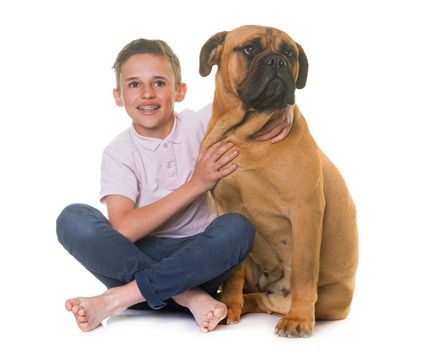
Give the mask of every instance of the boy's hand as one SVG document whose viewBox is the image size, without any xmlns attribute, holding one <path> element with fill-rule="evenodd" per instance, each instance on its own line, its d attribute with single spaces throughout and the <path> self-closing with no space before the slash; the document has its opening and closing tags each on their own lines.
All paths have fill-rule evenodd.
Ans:
<svg viewBox="0 0 422 350">
<path fill-rule="evenodd" d="M 198 186 L 201 190 L 202 193 L 212 189 L 216 184 L 218 180 L 234 172 L 237 166 L 233 164 L 225 166 L 238 156 L 238 151 L 229 152 L 235 145 L 231 142 L 226 142 L 222 140 L 212 145 L 207 149 L 201 149 L 195 165 L 194 171 L 190 182 Z"/>
<path fill-rule="evenodd" d="M 287 113 L 276 114 L 265 124 L 263 128 L 253 135 L 254 139 L 258 141 L 265 141 L 271 139 L 271 143 L 275 143 L 279 142 L 288 136 L 292 126 L 294 113 L 292 108 L 290 108 Z"/>
</svg>

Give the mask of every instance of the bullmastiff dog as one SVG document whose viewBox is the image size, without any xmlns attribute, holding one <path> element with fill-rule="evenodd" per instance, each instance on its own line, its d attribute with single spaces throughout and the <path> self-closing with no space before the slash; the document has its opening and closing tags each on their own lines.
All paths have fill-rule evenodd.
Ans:
<svg viewBox="0 0 422 350">
<path fill-rule="evenodd" d="M 235 172 L 219 181 L 213 192 L 219 213 L 240 212 L 249 218 L 256 228 L 256 236 L 253 250 L 223 287 L 222 300 L 228 307 L 227 324 L 236 323 L 242 314 L 253 312 L 275 313 L 282 316 L 274 330 L 279 336 L 304 337 L 312 335 L 315 319 L 328 320 L 342 319 L 348 316 L 353 296 L 358 257 L 358 240 L 355 207 L 341 174 L 318 146 L 311 135 L 304 117 L 295 103 L 295 89 L 304 87 L 307 79 L 308 61 L 303 48 L 284 32 L 275 28 L 247 25 L 228 32 L 220 32 L 211 37 L 202 47 L 200 55 L 200 75 L 208 76 L 214 65 L 218 66 L 215 79 L 216 85 L 211 119 L 204 140 L 206 148 L 224 137 L 235 144 L 240 154 L 234 161 L 238 167 Z M 273 118 L 281 118 L 285 126 L 285 138 L 279 143 L 256 141 L 254 137 Z"/>
</svg>

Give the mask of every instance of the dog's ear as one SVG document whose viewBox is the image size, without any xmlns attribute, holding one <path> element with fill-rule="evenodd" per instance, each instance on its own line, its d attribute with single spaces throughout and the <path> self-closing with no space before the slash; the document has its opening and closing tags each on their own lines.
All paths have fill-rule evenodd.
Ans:
<svg viewBox="0 0 422 350">
<path fill-rule="evenodd" d="M 297 43 L 296 44 L 299 50 L 299 55 L 298 59 L 299 63 L 299 70 L 298 77 L 296 81 L 296 88 L 301 89 L 305 87 L 307 79 L 308 71 L 308 62 L 307 57 L 302 47 L 302 46 Z"/>
<path fill-rule="evenodd" d="M 200 65 L 199 69 L 200 75 L 204 77 L 210 74 L 213 65 L 218 64 L 221 54 L 223 46 L 224 41 L 227 34 L 227 31 L 217 33 L 209 38 L 203 46 L 200 53 Z"/>
</svg>

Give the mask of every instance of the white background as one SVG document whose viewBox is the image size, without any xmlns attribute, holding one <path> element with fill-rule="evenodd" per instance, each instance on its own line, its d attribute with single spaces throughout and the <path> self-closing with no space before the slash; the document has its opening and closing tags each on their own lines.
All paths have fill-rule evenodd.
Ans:
<svg viewBox="0 0 422 350">
<path fill-rule="evenodd" d="M 184 1 L 87 1 L 14 1 L 0 2 L 0 117 L 1 237 L 0 344 L 4 350 L 26 347 L 72 349 L 131 347 L 135 349 L 156 348 L 265 348 L 354 349 L 359 347 L 420 348 L 421 296 L 421 177 L 421 69 L 422 61 L 420 13 L 416 7 L 417 1 L 247 1 L 198 1 L 189 5 Z M 211 334 L 200 334 L 191 318 L 180 314 L 140 313 L 111 318 L 104 326 L 88 334 L 81 333 L 63 306 L 65 298 L 81 295 L 86 296 L 102 293 L 105 288 L 80 266 L 56 241 L 55 219 L 64 206 L 73 202 L 87 203 L 98 207 L 99 171 L 102 149 L 112 138 L 129 125 L 129 118 L 113 102 L 114 77 L 111 67 L 118 52 L 127 42 L 139 37 L 164 39 L 175 51 L 181 60 L 184 80 L 188 85 L 187 99 L 176 108 L 199 108 L 211 100 L 214 86 L 212 76 L 201 78 L 198 73 L 199 51 L 204 42 L 216 32 L 231 29 L 244 24 L 259 24 L 273 26 L 284 30 L 303 46 L 310 62 L 307 86 L 295 95 L 316 140 L 343 173 L 358 208 L 360 235 L 360 263 L 352 312 L 346 321 L 318 323 L 313 338 L 302 340 L 278 338 L 272 334 L 277 318 L 270 315 L 248 315 L 236 326 L 220 328 Z"/>
</svg>

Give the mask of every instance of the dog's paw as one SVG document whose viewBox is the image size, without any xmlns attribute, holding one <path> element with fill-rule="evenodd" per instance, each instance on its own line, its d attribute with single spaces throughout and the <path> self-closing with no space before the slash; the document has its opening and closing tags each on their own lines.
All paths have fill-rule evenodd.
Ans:
<svg viewBox="0 0 422 350">
<path fill-rule="evenodd" d="M 314 317 L 295 316 L 289 314 L 280 319 L 276 326 L 275 330 L 275 334 L 279 336 L 290 337 L 311 337 L 314 328 L 315 322 Z"/>
<path fill-rule="evenodd" d="M 242 311 L 242 306 L 239 304 L 232 305 L 234 304 L 227 306 L 228 310 L 227 311 L 226 324 L 229 325 L 235 324 L 239 323 Z"/>
</svg>

